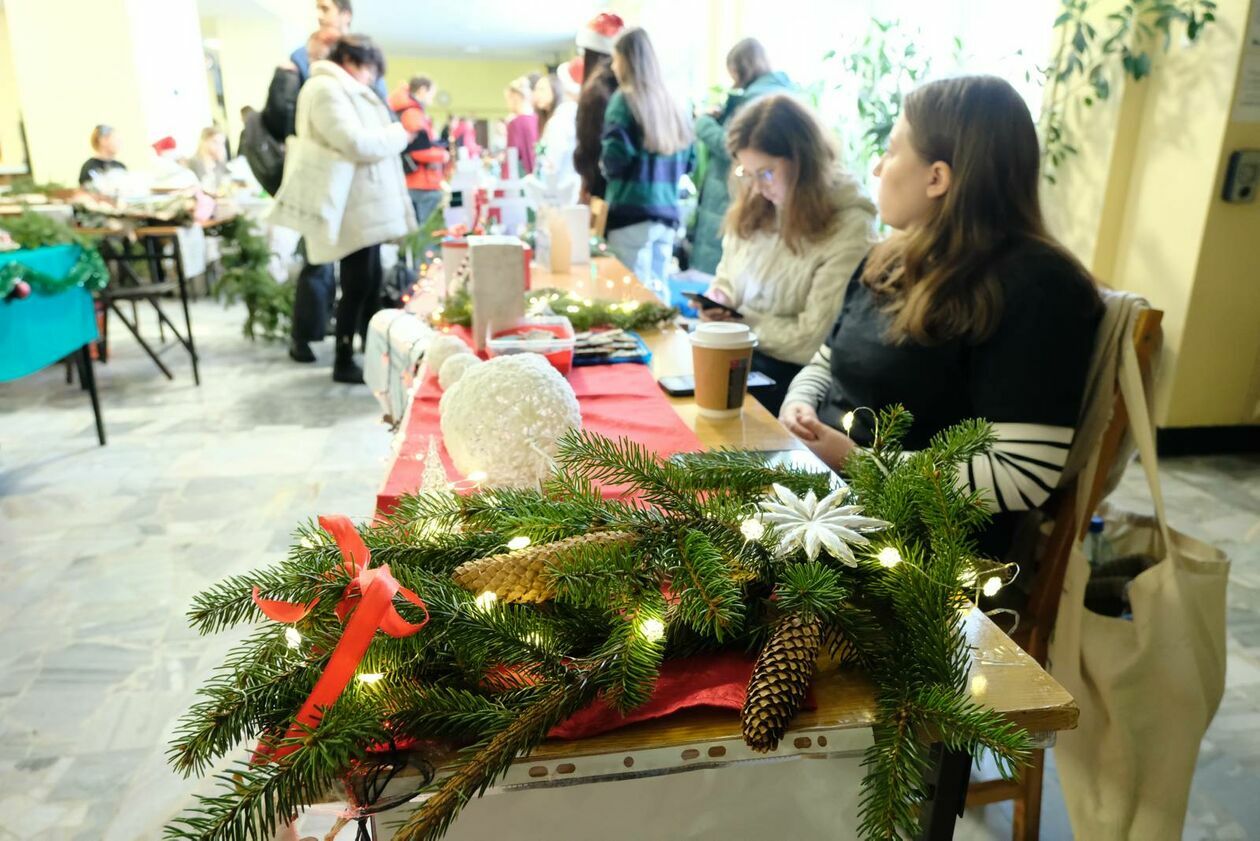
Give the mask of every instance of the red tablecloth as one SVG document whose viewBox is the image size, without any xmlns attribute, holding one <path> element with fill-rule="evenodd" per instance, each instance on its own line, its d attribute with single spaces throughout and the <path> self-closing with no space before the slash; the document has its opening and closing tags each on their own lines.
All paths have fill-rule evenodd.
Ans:
<svg viewBox="0 0 1260 841">
<path fill-rule="evenodd" d="M 700 441 L 677 414 L 655 381 L 648 367 L 639 363 L 574 368 L 568 378 L 579 400 L 584 429 L 613 438 L 629 438 L 660 454 L 667 455 L 701 449 Z M 436 436 L 448 477 L 453 481 L 463 478 L 455 469 L 441 441 L 438 405 L 442 393 L 435 375 L 429 374 L 414 398 L 402 445 L 390 468 L 383 486 L 377 497 L 376 513 L 382 516 L 392 512 L 401 496 L 419 489 L 430 436 Z"/>
<path fill-rule="evenodd" d="M 612 438 L 629 438 L 665 456 L 701 449 L 700 441 L 681 419 L 658 386 L 648 367 L 638 363 L 574 368 L 568 377 L 580 404 L 583 428 Z M 634 723 L 666 716 L 679 710 L 700 707 L 741 710 L 755 657 L 742 653 L 728 652 L 665 662 L 651 700 L 625 717 L 599 699 L 550 731 L 552 737 L 572 739 L 594 735 Z M 377 515 L 386 515 L 394 509 L 401 495 L 419 490 L 430 435 L 436 437 L 449 480 L 462 479 L 441 442 L 438 406 L 442 392 L 435 375 L 429 374 L 415 396 L 402 443 L 377 499 Z M 804 707 L 813 708 L 812 696 Z M 605 492 L 618 493 L 613 487 Z"/>
</svg>

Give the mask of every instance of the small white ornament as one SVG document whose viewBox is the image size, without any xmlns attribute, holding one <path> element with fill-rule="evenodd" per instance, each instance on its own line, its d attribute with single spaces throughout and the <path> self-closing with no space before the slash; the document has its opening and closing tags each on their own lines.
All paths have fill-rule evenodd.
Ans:
<svg viewBox="0 0 1260 841">
<path fill-rule="evenodd" d="M 536 487 L 552 471 L 558 439 L 582 424 L 577 397 L 567 380 L 542 356 L 529 353 L 498 357 L 470 368 L 440 399 L 441 432 L 456 469 L 468 476 L 483 470 L 486 484 L 497 487 Z"/>
<path fill-rule="evenodd" d="M 787 554 L 799 547 L 804 549 L 810 560 L 815 560 L 822 548 L 846 565 L 855 567 L 858 562 L 849 545 L 867 546 L 870 542 L 864 533 L 882 530 L 892 524 L 879 519 L 859 516 L 862 507 L 854 505 L 843 506 L 839 505 L 849 493 L 847 485 L 819 500 L 811 489 L 803 499 L 782 485 L 773 484 L 774 494 L 761 503 L 763 521 L 777 527 L 780 541 L 779 553 Z"/>
<path fill-rule="evenodd" d="M 440 373 L 442 365 L 449 357 L 459 353 L 470 353 L 471 349 L 463 340 L 456 336 L 448 334 L 444 334 L 434 337 L 426 349 L 424 361 L 429 370 L 435 373 Z"/>
<path fill-rule="evenodd" d="M 450 493 L 450 486 L 445 468 L 441 461 L 437 440 L 434 436 L 430 436 L 427 452 L 421 478 L 420 493 Z"/>
<path fill-rule="evenodd" d="M 470 368 L 481 363 L 480 359 L 471 353 L 465 352 L 460 352 L 447 357 L 438 370 L 439 385 L 444 391 L 450 389 L 464 374 Z"/>
</svg>

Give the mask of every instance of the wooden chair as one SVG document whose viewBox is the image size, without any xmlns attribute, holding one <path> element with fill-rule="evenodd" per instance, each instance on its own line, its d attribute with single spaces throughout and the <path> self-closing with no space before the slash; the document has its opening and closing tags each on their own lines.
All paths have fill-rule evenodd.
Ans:
<svg viewBox="0 0 1260 841">
<path fill-rule="evenodd" d="M 1086 532 L 1093 513 L 1100 503 L 1107 478 L 1115 462 L 1128 426 L 1127 412 L 1117 386 L 1112 418 L 1100 441 L 1098 467 L 1091 487 L 1082 489 L 1076 481 L 1056 491 L 1044 508 L 1052 521 L 1052 529 L 1043 546 L 1027 604 L 1012 639 L 1043 667 L 1047 664 L 1049 641 L 1053 633 L 1072 548 Z M 1017 781 L 995 780 L 971 783 L 965 805 L 973 807 L 1009 800 L 1015 801 L 1012 835 L 1013 841 L 1035 841 L 1039 838 L 1045 749 L 1036 749 Z M 1149 377 L 1153 356 L 1160 343 L 1162 311 L 1146 308 L 1137 314 L 1133 339 L 1143 378 Z M 1088 502 L 1082 522 L 1076 519 L 1078 496 L 1088 492 Z"/>
</svg>

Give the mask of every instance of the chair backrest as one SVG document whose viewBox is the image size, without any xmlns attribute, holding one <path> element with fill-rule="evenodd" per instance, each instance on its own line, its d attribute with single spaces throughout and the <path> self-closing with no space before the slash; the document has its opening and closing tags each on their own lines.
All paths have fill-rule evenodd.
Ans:
<svg viewBox="0 0 1260 841">
<path fill-rule="evenodd" d="M 1128 415 L 1117 385 L 1110 421 L 1099 442 L 1097 467 L 1089 487 L 1082 487 L 1081 476 L 1055 492 L 1045 507 L 1053 523 L 1052 530 L 1043 544 L 1028 601 L 1015 637 L 1022 647 L 1042 665 L 1046 663 L 1049 639 L 1053 630 L 1072 549 L 1078 539 L 1087 530 L 1091 516 L 1101 502 L 1107 482 L 1128 429 Z M 1162 311 L 1144 308 L 1137 314 L 1132 338 L 1144 380 L 1150 376 L 1155 352 L 1160 344 Z M 1087 494 L 1084 517 L 1078 519 L 1080 494 Z"/>
</svg>

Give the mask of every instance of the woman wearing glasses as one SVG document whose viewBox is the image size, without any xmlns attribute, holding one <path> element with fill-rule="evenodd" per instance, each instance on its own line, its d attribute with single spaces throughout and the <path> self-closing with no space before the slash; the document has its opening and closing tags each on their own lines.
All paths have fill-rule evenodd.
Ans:
<svg viewBox="0 0 1260 841">
<path fill-rule="evenodd" d="M 733 202 L 725 218 L 722 257 L 707 297 L 733 308 L 752 328 L 760 340 L 751 366 L 776 380 L 776 387 L 759 390 L 755 396 L 777 415 L 792 379 L 819 349 L 843 302 L 848 280 L 872 245 L 875 209 L 856 181 L 839 166 L 835 150 L 824 129 L 808 109 L 789 96 L 775 94 L 745 107 L 729 126 L 727 145 L 733 162 Z M 735 318 L 728 310 L 707 307 L 699 314 L 704 321 Z"/>
</svg>

